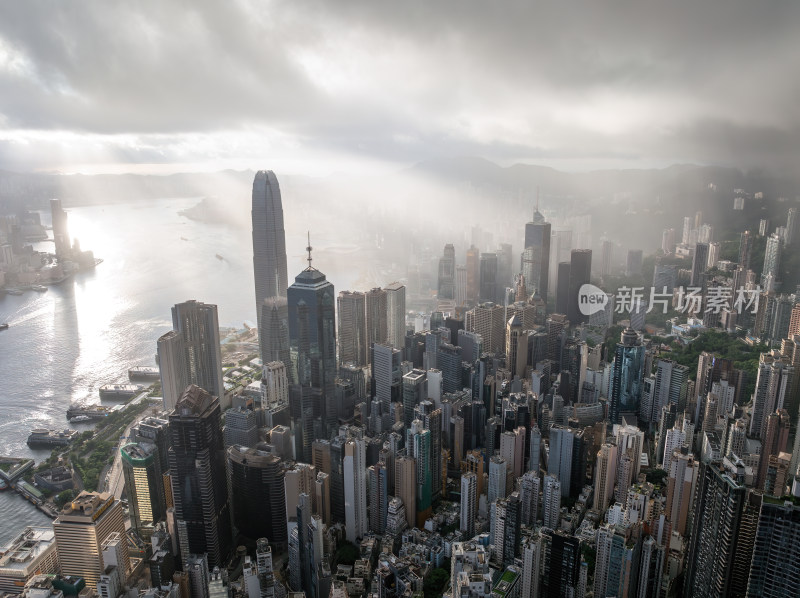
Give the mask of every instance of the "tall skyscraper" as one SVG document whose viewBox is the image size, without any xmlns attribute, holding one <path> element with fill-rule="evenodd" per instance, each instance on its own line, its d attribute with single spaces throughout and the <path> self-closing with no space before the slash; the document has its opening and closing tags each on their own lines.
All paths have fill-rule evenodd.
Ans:
<svg viewBox="0 0 800 598">
<path fill-rule="evenodd" d="M 695 246 L 693 258 L 690 282 L 690 286 L 695 287 L 700 287 L 704 286 L 704 275 L 707 268 L 709 248 L 708 243 L 697 243 Z"/>
<path fill-rule="evenodd" d="M 260 307 L 265 299 L 272 297 L 286 297 L 288 284 L 286 249 L 283 213 L 280 188 L 274 171 L 258 171 L 254 178 L 252 194 L 252 221 L 253 255 L 256 306 L 260 324 L 261 311 Z"/>
<path fill-rule="evenodd" d="M 800 570 L 794 565 L 800 561 L 800 508 L 795 501 L 777 499 L 769 496 L 764 496 L 761 504 L 746 594 L 748 598 L 777 598 L 800 595 Z"/>
<path fill-rule="evenodd" d="M 638 334 L 633 329 L 629 328 L 622 332 L 620 341 L 616 347 L 614 357 L 611 387 L 611 398 L 609 408 L 609 420 L 613 423 L 621 423 L 621 414 L 626 413 L 638 414 L 640 410 L 640 404 L 642 392 L 642 385 L 645 363 L 645 349 Z"/>
<path fill-rule="evenodd" d="M 788 358 L 776 351 L 760 354 L 749 433 L 750 435 L 764 440 L 766 429 L 767 417 L 778 409 L 782 409 L 791 388 L 793 376 L 798 375 Z"/>
<path fill-rule="evenodd" d="M 524 250 L 522 256 L 522 266 L 521 270 L 524 277 L 528 294 L 537 293 L 546 303 L 548 294 L 548 286 L 550 255 L 551 227 L 536 207 L 532 221 L 526 224 L 525 229 Z"/>
<path fill-rule="evenodd" d="M 780 276 L 780 271 L 782 252 L 782 240 L 780 236 L 776 234 L 772 234 L 767 239 L 762 272 L 762 286 L 767 287 L 763 282 L 767 276 L 772 276 L 776 281 Z"/>
<path fill-rule="evenodd" d="M 346 534 L 349 541 L 355 543 L 367 534 L 369 522 L 367 508 L 367 484 L 366 449 L 363 439 L 350 437 L 344 444 L 344 489 Z"/>
<path fill-rule="evenodd" d="M 366 331 L 366 300 L 363 292 L 340 291 L 337 300 L 338 324 L 339 360 L 341 364 L 351 363 L 360 367 L 367 365 L 368 361 L 368 347 Z"/>
<path fill-rule="evenodd" d="M 55 247 L 55 251 L 57 258 L 62 259 L 69 257 L 71 250 L 71 244 L 67 221 L 67 212 L 63 209 L 62 204 L 60 199 L 50 199 L 53 234 Z"/>
<path fill-rule="evenodd" d="M 745 272 L 750 269 L 753 244 L 754 240 L 753 234 L 748 230 L 740 234 L 740 242 L 738 262 Z"/>
<path fill-rule="evenodd" d="M 557 265 L 556 292 L 555 305 L 556 312 L 567 315 L 569 311 L 570 272 L 571 266 L 570 262 L 559 262 Z"/>
<path fill-rule="evenodd" d="M 597 454 L 595 472 L 594 497 L 594 510 L 603 513 L 607 509 L 613 495 L 614 484 L 616 480 L 616 467 L 618 459 L 617 446 L 610 443 L 604 443 L 601 447 Z"/>
<path fill-rule="evenodd" d="M 438 282 L 438 291 L 437 295 L 439 299 L 454 299 L 455 271 L 455 252 L 453 244 L 447 244 L 444 248 L 444 255 L 439 259 Z"/>
<path fill-rule="evenodd" d="M 234 524 L 239 534 L 250 539 L 266 538 L 281 551 L 287 547 L 286 500 L 284 489 L 285 468 L 279 456 L 269 451 L 269 447 L 258 443 L 255 447 L 233 446 L 228 449 L 227 454 L 230 483 L 230 494 L 234 517 Z"/>
<path fill-rule="evenodd" d="M 291 365 L 289 340 L 288 307 L 287 301 L 285 296 L 265 298 L 260 307 L 259 332 L 259 340 L 262 363 L 266 364 L 279 361 L 284 363 L 290 372 L 292 370 Z"/>
<path fill-rule="evenodd" d="M 561 494 L 561 484 L 556 476 L 547 474 L 544 478 L 543 491 L 543 526 L 553 530 L 557 529 L 560 521 Z"/>
<path fill-rule="evenodd" d="M 102 553 L 102 545 L 109 536 L 115 533 L 124 538 L 125 532 L 123 509 L 121 504 L 112 494 L 83 491 L 74 499 L 63 507 L 53 525 L 57 548 L 61 574 L 67 576 L 74 576 L 83 578 L 88 587 L 94 587 L 106 569 Z M 122 579 L 126 577 L 130 569 L 128 547 L 125 541 L 118 546 L 122 562 L 117 563 Z"/>
<path fill-rule="evenodd" d="M 746 498 L 745 481 L 720 468 L 717 463 L 702 464 L 698 481 L 699 487 L 694 503 L 691 537 L 688 550 L 687 567 L 685 574 L 685 595 L 703 597 L 732 595 L 736 589 L 743 592 L 744 588 L 732 587 L 733 572 L 737 549 L 745 549 L 739 546 L 740 519 Z"/>
<path fill-rule="evenodd" d="M 583 437 L 583 431 L 563 427 L 559 425 L 555 425 L 550 428 L 550 449 L 547 468 L 548 474 L 555 476 L 559 479 L 563 497 L 568 497 L 572 494 L 577 494 L 582 488 L 586 468 L 585 445 Z"/>
<path fill-rule="evenodd" d="M 295 281 L 287 291 L 289 314 L 289 336 L 297 383 L 304 391 L 295 390 L 293 395 L 308 403 L 299 414 L 295 407 L 292 412 L 296 419 L 304 418 L 302 444 L 309 447 L 313 438 L 304 438 L 313 427 L 309 425 L 309 417 L 321 421 L 323 431 L 336 423 L 336 411 L 333 407 L 336 370 L 335 289 L 323 273 L 311 266 L 311 248 L 309 244 L 308 267 L 295 277 Z M 309 406 L 313 412 L 308 413 Z"/>
<path fill-rule="evenodd" d="M 588 321 L 588 316 L 583 315 L 580 311 L 578 305 L 580 288 L 585 284 L 589 284 L 591 273 L 592 251 L 588 249 L 574 249 L 571 253 L 571 257 L 569 273 L 569 281 L 567 305 L 567 316 L 571 324 L 575 325 L 581 323 Z"/>
<path fill-rule="evenodd" d="M 377 463 L 367 468 L 367 474 L 369 485 L 369 529 L 374 533 L 381 536 L 386 532 L 389 497 L 389 473 L 387 468 L 387 464 L 382 460 Z"/>
<path fill-rule="evenodd" d="M 220 421 L 220 407 L 218 399 L 197 386 L 192 385 L 185 390 L 169 417 L 171 445 L 169 451 L 170 472 L 177 530 L 180 549 L 183 555 L 208 553 L 209 566 L 225 566 L 232 547 L 231 517 L 227 487 L 226 460 Z"/>
<path fill-rule="evenodd" d="M 405 508 L 406 520 L 407 526 L 412 528 L 417 526 L 416 519 L 417 469 L 415 460 L 412 456 L 401 455 L 396 458 L 395 463 L 395 493 L 402 501 Z"/>
<path fill-rule="evenodd" d="M 497 286 L 498 264 L 497 255 L 494 253 L 480 253 L 480 285 L 479 298 L 481 302 L 502 302 L 497 296 Z"/>
<path fill-rule="evenodd" d="M 477 512 L 477 503 L 478 499 L 477 490 L 477 475 L 472 472 L 468 472 L 461 475 L 461 494 L 460 517 L 460 528 L 465 538 L 470 539 L 475 535 L 475 520 Z"/>
<path fill-rule="evenodd" d="M 127 444 L 120 448 L 122 466 L 132 525 L 143 537 L 147 534 L 146 527 L 152 532 L 153 524 L 161 520 L 165 513 L 164 485 L 163 474 L 169 472 L 162 472 L 157 445 L 143 442 Z"/>
<path fill-rule="evenodd" d="M 699 464 L 685 447 L 678 452 L 671 454 L 664 464 L 668 472 L 667 485 L 667 498 L 665 514 L 672 526 L 672 530 L 677 532 L 684 536 L 686 535 L 696 485 L 698 477 Z"/>
<path fill-rule="evenodd" d="M 165 411 L 175 407 L 177 401 L 188 385 L 193 384 L 218 397 L 223 407 L 228 407 L 230 402 L 226 400 L 223 380 L 218 317 L 216 305 L 191 300 L 175 305 L 172 309 L 173 330 L 158 338 L 157 347 Z"/>
<path fill-rule="evenodd" d="M 387 342 L 395 348 L 400 349 L 404 348 L 406 329 L 406 287 L 402 284 L 398 282 L 392 282 L 384 288 L 386 295 L 387 321 Z"/>
<path fill-rule="evenodd" d="M 407 431 L 406 438 L 407 454 L 415 459 L 416 467 L 416 526 L 422 529 L 426 520 L 431 516 L 432 488 L 432 471 L 431 462 L 434 457 L 431 452 L 431 435 L 430 430 L 425 429 L 421 421 L 415 419 Z"/>
</svg>

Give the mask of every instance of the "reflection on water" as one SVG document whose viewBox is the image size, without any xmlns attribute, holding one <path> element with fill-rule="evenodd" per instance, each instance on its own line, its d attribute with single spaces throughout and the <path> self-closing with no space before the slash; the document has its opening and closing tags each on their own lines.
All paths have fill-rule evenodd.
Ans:
<svg viewBox="0 0 800 598">
<path fill-rule="evenodd" d="M 171 305 L 191 298 L 218 305 L 220 325 L 241 327 L 243 321 L 255 322 L 251 231 L 191 221 L 177 212 L 195 204 L 195 198 L 119 205 L 76 208 L 69 210 L 70 234 L 103 261 L 96 269 L 77 274 L 73 279 L 49 288 L 49 292 L 0 297 L 0 322 L 9 322 L 10 329 L 0 332 L 0 453 L 45 458 L 48 450 L 31 450 L 25 442 L 31 427 L 67 428 L 65 410 L 71 401 L 99 402 L 98 389 L 102 384 L 127 381 L 127 368 L 136 365 L 153 365 L 157 338 L 171 327 Z M 338 290 L 351 288 L 359 274 L 350 256 L 327 261 L 324 256 L 315 258 L 314 265 L 324 271 Z M 31 511 L 34 519 L 39 513 L 17 496 L 6 493 L 0 499 L 0 541 L 26 521 L 13 513 Z M 306 242 L 301 233 L 287 236 L 290 279 L 306 265 L 301 258 Z M 71 424 L 78 430 L 90 429 L 89 424 Z M 319 234 L 319 247 L 331 242 Z M 40 245 L 52 252 L 52 243 Z"/>
</svg>

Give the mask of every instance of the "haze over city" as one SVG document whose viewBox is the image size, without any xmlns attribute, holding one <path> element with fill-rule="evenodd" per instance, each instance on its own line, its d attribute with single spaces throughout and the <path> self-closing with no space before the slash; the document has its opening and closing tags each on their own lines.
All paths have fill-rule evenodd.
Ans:
<svg viewBox="0 0 800 598">
<path fill-rule="evenodd" d="M 800 594 L 800 83 L 800 4 L 793 2 L 550 3 L 299 1 L 45 3 L 37 0 L 0 5 L 0 598 L 602 598 L 780 597 Z"/>
</svg>

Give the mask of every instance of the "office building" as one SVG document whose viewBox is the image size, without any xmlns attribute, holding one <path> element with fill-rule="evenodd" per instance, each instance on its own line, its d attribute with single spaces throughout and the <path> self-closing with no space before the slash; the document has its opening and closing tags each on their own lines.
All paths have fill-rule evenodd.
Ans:
<svg viewBox="0 0 800 598">
<path fill-rule="evenodd" d="M 255 296 L 257 309 L 259 316 L 259 332 L 261 312 L 260 307 L 266 299 L 274 297 L 286 297 L 288 283 L 285 235 L 280 187 L 273 171 L 258 171 L 254 178 L 252 194 L 252 218 L 253 260 L 255 284 Z"/>
<path fill-rule="evenodd" d="M 502 354 L 505 349 L 505 326 L 504 317 L 505 313 L 504 306 L 489 302 L 480 304 L 466 313 L 465 330 L 480 335 L 483 350 L 491 353 Z"/>
<path fill-rule="evenodd" d="M 68 227 L 68 221 L 67 212 L 63 209 L 61 199 L 51 199 L 50 201 L 52 226 L 56 257 L 61 260 L 70 258 L 71 252 L 71 242 Z"/>
<path fill-rule="evenodd" d="M 772 234 L 767 239 L 762 272 L 762 282 L 767 276 L 771 276 L 776 280 L 780 277 L 780 272 L 782 248 L 782 240 L 780 236 L 776 234 Z"/>
<path fill-rule="evenodd" d="M 438 291 L 437 295 L 440 300 L 445 299 L 454 299 L 455 275 L 455 252 L 453 244 L 447 244 L 444 248 L 443 257 L 439 258 L 438 279 Z"/>
<path fill-rule="evenodd" d="M 182 393 L 188 385 L 193 384 L 218 397 L 223 407 L 227 408 L 229 404 L 225 397 L 223 379 L 217 306 L 192 300 L 177 304 L 172 309 L 173 330 L 158 339 L 157 348 L 165 411 L 173 409 Z"/>
<path fill-rule="evenodd" d="M 533 220 L 525 225 L 524 249 L 522 259 L 522 273 L 525 278 L 528 295 L 536 293 L 546 302 L 548 297 L 548 286 L 550 257 L 551 227 L 550 223 L 546 222 L 544 216 L 539 212 L 538 206 L 533 215 Z"/>
<path fill-rule="evenodd" d="M 367 468 L 367 476 L 369 484 L 369 530 L 378 535 L 382 535 L 386 532 L 389 498 L 389 473 L 387 463 L 380 461 L 377 463 Z"/>
<path fill-rule="evenodd" d="M 558 424 L 550 427 L 550 448 L 547 468 L 548 474 L 558 478 L 562 494 L 565 498 L 578 493 L 582 490 L 586 466 L 586 449 L 583 437 L 583 431 L 563 427 Z"/>
<path fill-rule="evenodd" d="M 132 526 L 144 537 L 148 535 L 146 529 L 152 530 L 154 524 L 162 519 L 166 513 L 163 474 L 168 472 L 162 471 L 158 448 L 155 444 L 141 442 L 127 444 L 120 448 L 121 461 L 129 507 Z"/>
<path fill-rule="evenodd" d="M 431 516 L 432 492 L 432 461 L 434 457 L 431 451 L 431 435 L 430 430 L 425 429 L 422 421 L 415 419 L 407 431 L 406 440 L 406 449 L 409 456 L 414 458 L 416 466 L 416 527 L 423 528 L 425 521 Z"/>
<path fill-rule="evenodd" d="M 253 447 L 258 441 L 258 421 L 254 410 L 239 406 L 228 410 L 225 414 L 224 442 L 226 448 L 231 446 L 238 445 L 246 447 Z"/>
<path fill-rule="evenodd" d="M 28 526 L 5 546 L 4 551 L 0 557 L 0 593 L 12 594 L 20 594 L 29 580 L 40 574 L 55 574 L 59 572 L 59 562 L 54 531 L 52 527 L 32 527 Z"/>
<path fill-rule="evenodd" d="M 645 363 L 645 349 L 638 334 L 633 329 L 629 328 L 622 332 L 620 341 L 616 346 L 614 357 L 609 410 L 609 420 L 613 423 L 620 423 L 622 414 L 627 413 L 639 415 L 642 392 L 642 385 Z"/>
<path fill-rule="evenodd" d="M 367 331 L 366 336 L 368 350 L 374 343 L 386 343 L 388 339 L 388 307 L 387 303 L 388 299 L 386 290 L 376 287 L 367 292 L 365 297 L 366 311 L 366 327 Z"/>
<path fill-rule="evenodd" d="M 347 439 L 344 446 L 344 481 L 345 519 L 347 539 L 351 542 L 356 543 L 367 534 L 369 524 L 367 508 L 367 487 L 366 446 L 362 439 L 352 437 Z"/>
<path fill-rule="evenodd" d="M 197 386 L 192 385 L 186 389 L 169 417 L 170 439 L 169 460 L 176 525 L 180 549 L 183 555 L 208 553 L 209 566 L 221 566 L 225 564 L 232 547 L 231 517 L 227 487 L 225 455 L 220 419 L 220 407 L 218 399 Z"/>
<path fill-rule="evenodd" d="M 102 554 L 103 542 L 114 532 L 125 538 L 125 525 L 122 505 L 110 494 L 83 491 L 74 499 L 63 507 L 53 524 L 53 528 L 57 546 L 61 575 L 81 577 L 89 587 L 94 587 L 105 572 L 105 565 Z M 127 542 L 119 544 L 120 558 L 118 564 L 122 578 L 126 580 L 130 567 Z"/>
<path fill-rule="evenodd" d="M 234 525 L 239 534 L 253 540 L 260 538 L 266 538 L 280 550 L 285 550 L 287 544 L 286 509 L 286 496 L 284 490 L 285 469 L 279 456 L 271 452 L 269 446 L 259 443 L 252 447 L 232 446 L 227 450 L 228 469 L 230 478 L 230 498 L 234 516 Z"/>
<path fill-rule="evenodd" d="M 351 363 L 359 368 L 367 365 L 368 349 L 366 330 L 366 299 L 363 292 L 340 291 L 337 299 L 338 323 L 339 360 L 341 364 Z"/>
<path fill-rule="evenodd" d="M 789 392 L 792 386 L 792 379 L 796 374 L 789 358 L 776 351 L 760 355 L 749 431 L 750 435 L 761 439 L 765 437 L 767 418 L 769 414 L 783 408 Z"/>
<path fill-rule="evenodd" d="M 288 307 L 285 295 L 278 297 L 269 297 L 263 300 L 259 308 L 259 341 L 262 363 L 283 362 L 287 367 L 291 365 L 289 340 Z"/>
<path fill-rule="evenodd" d="M 337 413 L 333 407 L 335 382 L 337 370 L 336 364 L 335 295 L 334 287 L 319 270 L 312 267 L 311 247 L 308 246 L 309 266 L 295 277 L 295 281 L 287 291 L 290 345 L 297 383 L 303 390 L 295 389 L 294 393 L 303 404 L 300 412 L 292 408 L 292 414 L 295 421 L 302 420 L 302 434 L 298 435 L 298 446 L 309 447 L 314 438 L 307 438 L 313 427 L 309 420 L 318 420 L 323 433 L 334 428 L 337 422 Z"/>
<path fill-rule="evenodd" d="M 583 315 L 580 311 L 578 305 L 580 288 L 585 284 L 590 282 L 591 271 L 592 251 L 588 249 L 573 249 L 571 255 L 569 274 L 568 294 L 567 303 L 567 318 L 573 326 L 588 321 L 588 316 Z"/>
<path fill-rule="evenodd" d="M 404 346 L 406 330 L 406 287 L 402 284 L 398 282 L 393 282 L 384 288 L 386 295 L 387 319 L 387 343 L 397 349 L 402 349 Z"/>
<path fill-rule="evenodd" d="M 498 283 L 498 262 L 496 253 L 480 253 L 480 260 L 479 268 L 480 276 L 479 299 L 482 302 L 497 302 L 502 303 L 502 297 L 498 297 L 497 293 Z"/>
<path fill-rule="evenodd" d="M 416 462 L 414 458 L 410 456 L 401 455 L 396 458 L 395 463 L 395 493 L 397 497 L 401 499 L 405 508 L 406 522 L 409 528 L 413 528 L 417 526 L 416 519 L 417 471 Z"/>
<path fill-rule="evenodd" d="M 704 275 L 707 268 L 709 249 L 708 243 L 696 243 L 694 250 L 693 257 L 690 284 L 691 287 L 703 287 L 705 282 Z"/>
</svg>

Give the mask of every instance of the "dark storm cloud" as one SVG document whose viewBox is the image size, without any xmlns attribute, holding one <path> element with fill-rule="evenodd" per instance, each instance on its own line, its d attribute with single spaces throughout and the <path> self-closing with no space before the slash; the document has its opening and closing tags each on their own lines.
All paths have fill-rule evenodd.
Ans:
<svg viewBox="0 0 800 598">
<path fill-rule="evenodd" d="M 29 131 L 82 132 L 107 144 L 111 155 L 138 161 L 203 160 L 208 146 L 191 148 L 181 136 L 270 132 L 298 152 L 314 150 L 403 162 L 439 155 L 476 154 L 499 160 L 576 159 L 722 162 L 736 165 L 793 163 L 797 158 L 800 96 L 795 60 L 800 53 L 800 3 L 792 2 L 507 2 L 319 2 L 302 2 L 4 3 L 0 8 L 0 123 L 19 140 Z M 223 152 L 226 158 L 251 151 L 232 142 Z M 139 142 L 120 142 L 118 135 L 131 135 Z"/>
</svg>

